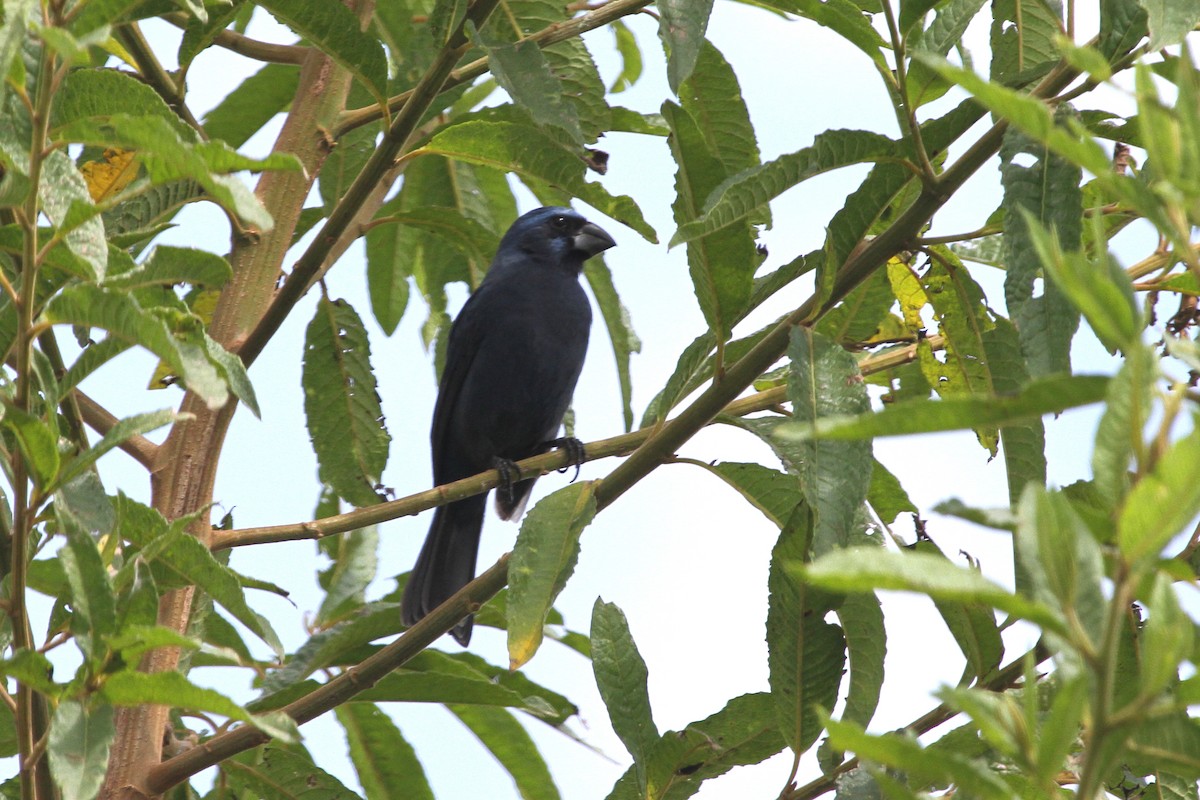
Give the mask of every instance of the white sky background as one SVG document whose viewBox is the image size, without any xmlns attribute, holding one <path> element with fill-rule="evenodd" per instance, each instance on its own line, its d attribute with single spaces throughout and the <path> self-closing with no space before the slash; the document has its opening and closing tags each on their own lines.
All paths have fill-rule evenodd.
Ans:
<svg viewBox="0 0 1200 800">
<path fill-rule="evenodd" d="M 623 607 L 650 673 L 650 697 L 659 731 L 679 729 L 720 709 L 733 696 L 767 689 L 765 625 L 767 568 L 777 529 L 722 482 L 693 466 L 661 466 L 585 530 L 578 570 L 557 603 L 571 628 L 586 632 L 597 595 Z M 738 73 L 765 160 L 802 148 L 826 128 L 865 128 L 896 136 L 894 115 L 880 81 L 866 57 L 814 23 L 789 21 L 756 9 L 718 2 L 707 34 Z M 316 299 L 310 295 L 296 309 L 251 371 L 264 419 L 239 410 L 228 435 L 215 497 L 241 527 L 309 520 L 317 497 L 316 466 L 304 424 L 300 369 L 303 335 Z M 991 463 L 970 432 L 876 442 L 876 456 L 897 475 L 929 521 L 928 533 L 952 558 L 961 548 L 980 560 L 985 573 L 1011 586 L 1009 537 L 930 514 L 931 505 L 953 496 L 977 506 L 1004 506 L 1008 502 L 1002 454 Z M 427 313 L 415 290 L 401 327 L 388 339 L 376 327 L 365 292 L 363 247 L 356 245 L 329 278 L 331 295 L 347 298 L 367 322 L 392 448 L 383 482 L 401 496 L 429 488 L 428 428 L 436 391 L 434 374 L 417 332 Z M 684 248 L 649 245 L 630 229 L 579 206 L 618 240 L 606 258 L 644 348 L 633 360 L 635 420 L 672 371 L 678 354 L 704 327 L 688 277 Z M 607 760 L 535 721 L 528 723 L 566 800 L 603 799 L 629 759 L 610 727 L 586 660 L 549 641 L 526 670 L 531 677 L 580 704 L 584 739 L 617 761 Z M 883 698 L 872 729 L 898 728 L 936 705 L 929 692 L 960 677 L 963 659 L 929 601 L 890 594 L 884 603 L 891 640 Z M 418 752 L 437 797 L 517 798 L 508 775 L 449 712 L 438 706 L 407 704 L 387 708 Z M 271 594 L 253 596 L 254 607 L 269 616 L 290 652 L 306 639 L 301 615 L 319 607 L 314 543 L 299 542 L 240 549 L 231 566 L 286 588 L 296 606 Z M 663 139 L 614 133 L 598 144 L 612 156 L 603 183 L 611 193 L 633 196 L 665 244 L 673 231 L 674 166 Z M 866 171 L 856 168 L 813 179 L 773 203 L 774 227 L 761 237 L 771 252 L 764 271 L 820 246 L 828 220 Z M 597 315 L 588 361 L 576 395 L 577 436 L 586 442 L 623 432 L 619 395 L 609 342 Z M 153 359 L 137 353 L 99 374 L 83 387 L 120 416 L 176 403 L 180 393 L 130 391 L 153 371 Z M 1046 421 L 1051 482 L 1059 486 L 1087 477 L 1097 411 L 1084 410 Z M 189 99 L 199 117 L 257 65 L 214 47 L 199 58 L 190 73 Z M 629 20 L 643 49 L 646 71 L 638 85 L 611 102 L 654 113 L 669 95 L 654 19 L 641 14 Z M 392 576 L 409 570 L 426 532 L 430 514 L 383 524 L 375 598 L 393 589 Z M 977 229 L 1001 200 L 994 160 L 936 220 L 936 235 Z M 777 796 L 792 762 L 787 754 L 707 783 L 698 796 L 707 800 Z M 726 428 L 705 430 L 680 452 L 700 460 L 757 461 L 778 466 L 766 447 L 749 435 Z M 160 242 L 225 251 L 228 225 L 211 206 L 190 205 Z M 340 727 L 328 714 L 301 729 L 320 766 L 356 787 Z M 107 489 L 148 499 L 147 477 L 129 458 L 118 454 L 104 463 Z M 517 528 L 488 515 L 479 562 L 482 570 L 511 546 Z M 747 334 L 806 299 L 811 282 L 799 281 L 738 329 Z M 192 674 L 243 701 L 253 697 L 248 672 L 208 669 Z M 1113 362 L 1084 327 L 1075 345 L 1077 371 L 1109 371 Z M 599 30 L 585 37 L 608 83 L 618 70 L 611 32 Z M 470 649 L 495 663 L 507 663 L 503 634 L 477 625 Z M 178 31 L 147 25 L 161 57 L 174 53 Z M 979 266 L 972 271 L 994 301 L 1002 297 L 1000 272 Z M 251 35 L 286 42 L 294 38 L 260 13 Z M 570 476 L 551 474 L 540 481 L 535 499 L 566 484 Z M 604 477 L 616 461 L 585 464 L 580 479 Z M 247 145 L 256 155 L 268 151 L 278 125 Z M 1009 641 L 1009 657 L 1021 653 L 1030 641 L 1017 630 Z M 1125 264 L 1147 254 L 1154 244 L 1141 236 Z M 800 771 L 801 784 L 820 774 L 810 756 Z M 901 517 L 894 530 L 911 541 L 911 524 Z M 451 293 L 452 313 L 465 298 L 465 290 Z M 453 653 L 458 646 L 447 637 L 437 646 Z M 974 53 L 983 60 L 985 28 Z M 535 204 L 524 194 L 522 211 Z"/>
</svg>

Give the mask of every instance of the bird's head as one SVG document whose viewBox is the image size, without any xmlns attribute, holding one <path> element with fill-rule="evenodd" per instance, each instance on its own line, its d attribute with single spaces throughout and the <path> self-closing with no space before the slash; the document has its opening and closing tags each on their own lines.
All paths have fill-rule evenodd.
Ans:
<svg viewBox="0 0 1200 800">
<path fill-rule="evenodd" d="M 548 256 L 577 270 L 582 267 L 582 262 L 614 246 L 615 242 L 608 233 L 572 209 L 565 207 L 543 207 L 529 212 L 517 219 L 500 242 L 500 252 L 519 250 L 534 256 Z"/>
</svg>

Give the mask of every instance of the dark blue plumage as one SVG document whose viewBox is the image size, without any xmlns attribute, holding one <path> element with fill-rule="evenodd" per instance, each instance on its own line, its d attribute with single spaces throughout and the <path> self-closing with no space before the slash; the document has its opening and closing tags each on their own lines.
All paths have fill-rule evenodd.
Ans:
<svg viewBox="0 0 1200 800">
<path fill-rule="evenodd" d="M 468 300 L 451 328 L 431 433 L 434 482 L 438 486 L 497 467 L 497 461 L 515 461 L 545 452 L 556 438 L 583 365 L 591 321 L 590 305 L 578 279 L 585 260 L 616 244 L 607 233 L 567 207 L 544 207 L 523 215 L 506 231 L 487 275 Z M 403 595 L 402 614 L 405 625 L 414 624 L 473 578 L 487 495 L 481 494 L 438 508 Z M 536 479 L 526 479 L 496 493 L 496 507 L 502 519 L 518 519 Z M 451 632 L 464 647 L 470 639 L 472 619 L 469 615 Z"/>
</svg>

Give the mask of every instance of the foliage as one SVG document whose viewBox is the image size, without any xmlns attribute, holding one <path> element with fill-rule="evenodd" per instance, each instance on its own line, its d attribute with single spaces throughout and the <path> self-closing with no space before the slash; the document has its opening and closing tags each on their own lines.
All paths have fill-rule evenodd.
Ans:
<svg viewBox="0 0 1200 800">
<path fill-rule="evenodd" d="M 319 764 L 330 754 L 302 744 L 296 726 L 334 710 L 365 798 L 434 796 L 417 754 L 388 711 L 405 702 L 443 703 L 511 775 L 522 797 L 558 798 L 549 766 L 525 726 L 543 724 L 573 736 L 574 702 L 519 671 L 549 638 L 585 655 L 631 765 L 608 797 L 683 799 L 732 769 L 792 751 L 780 798 L 969 797 L 1200 797 L 1198 626 L 1180 596 L 1200 568 L 1200 432 L 1195 425 L 1200 244 L 1200 80 L 1186 41 L 1200 14 L 1184 0 L 1099 0 L 1097 37 L 1076 36 L 1077 4 L 1036 0 L 756 0 L 753 5 L 813 23 L 799 35 L 843 40 L 876 67 L 900 133 L 830 129 L 764 162 L 733 64 L 705 37 L 712 1 L 656 0 L 663 60 L 622 21 L 650 0 L 565 4 L 551 0 L 262 1 L 5 0 L 0 28 L 0 414 L 3 754 L 22 764 L 0 791 L 27 800 L 193 795 L 192 777 L 217 765 L 214 797 L 357 796 Z M 381 523 L 493 487 L 494 474 L 393 500 L 378 485 L 391 448 L 362 314 L 323 281 L 350 244 L 365 238 L 370 313 L 390 335 L 419 295 L 429 312 L 421 333 L 440 364 L 452 284 L 476 287 L 517 208 L 517 184 L 548 204 L 580 200 L 656 244 L 639 201 L 604 187 L 603 133 L 663 137 L 675 167 L 672 245 L 683 245 L 704 327 L 657 387 L 642 430 L 588 448 L 589 458 L 628 454 L 605 478 L 560 490 L 529 511 L 513 553 L 412 630 L 402 631 L 395 593 L 371 601 Z M 567 629 L 553 605 L 608 506 L 716 418 L 768 444 L 778 463 L 702 463 L 780 530 L 769 568 L 767 630 L 769 686 L 674 732 L 654 723 L 650 674 L 624 611 L 597 597 L 588 635 Z M 305 412 L 324 490 L 313 520 L 240 530 L 211 522 L 213 482 L 235 407 L 260 410 L 247 370 L 303 296 L 319 282 L 322 296 L 302 343 Z M 913 543 L 893 531 L 901 512 L 921 513 L 903 488 L 916 475 L 891 472 L 872 456 L 873 438 L 970 429 L 990 457 L 1003 451 L 1011 507 L 997 511 L 948 502 L 937 510 L 1011 533 L 1015 586 L 1004 586 L 943 554 L 918 519 Z M 884 625 L 881 589 L 928 596 L 961 650 L 966 671 L 932 711 L 896 733 L 871 734 L 888 648 L 915 647 Z M 323 600 L 304 645 L 289 653 L 247 590 L 284 591 L 228 565 L 230 547 L 318 538 Z M 825 226 L 826 243 L 763 274 L 757 240 L 779 195 L 818 175 L 856 165 L 864 177 Z M 101 367 L 142 382 L 132 349 L 159 360 L 154 382 L 184 389 L 181 407 L 115 418 L 79 388 Z M 1047 486 L 1049 415 L 1102 402 L 1089 480 L 1061 489 Z M 186 78 L 197 56 L 216 46 L 265 62 L 200 121 L 190 109 Z M 929 237 L 933 216 L 998 155 L 1003 204 L 977 232 Z M 629 358 L 642 346 L 605 263 L 586 269 L 616 359 L 626 428 L 634 421 Z M 510 666 L 429 648 L 467 612 L 508 634 Z M 186 203 L 212 203 L 229 219 L 231 238 L 188 249 L 155 243 Z M 152 475 L 149 505 L 102 481 L 98 463 L 120 448 Z M 664 70 L 673 96 L 647 115 L 609 103 L 653 66 Z M 1134 221 L 1156 231 L 1163 247 L 1129 267 L 1110 254 L 1110 240 Z M 1081 330 L 1090 330 L 1121 365 L 1112 376 L 1074 373 L 1072 344 Z M 580 32 L 609 25 L 623 68 L 607 89 Z M 246 704 L 194 679 L 201 665 L 256 679 Z M 744 330 L 748 315 L 802 287 L 812 294 L 767 328 Z M 296 35 L 295 45 L 266 44 L 245 36 L 250 19 L 267 13 Z M 1087 106 L 1115 86 L 1130 87 L 1137 111 L 1124 117 Z M 1000 631 L 1020 620 L 1040 636 L 1030 652 L 1007 655 Z M 157 18 L 183 29 L 177 53 L 147 41 L 141 25 Z M 248 140 L 282 115 L 275 149 L 261 159 L 243 153 Z M 964 32 L 991 23 L 987 53 L 967 53 Z M 823 777 L 797 787 L 799 761 L 813 752 Z M 45 637 L 34 634 L 31 606 L 51 605 Z M 983 289 L 993 268 L 1003 268 L 1002 298 Z M 214 723 L 200 748 L 190 714 Z M 522 465 L 531 470 L 561 466 L 551 453 Z M 1156 312 L 1170 297 L 1180 309 L 1163 323 Z"/>
</svg>

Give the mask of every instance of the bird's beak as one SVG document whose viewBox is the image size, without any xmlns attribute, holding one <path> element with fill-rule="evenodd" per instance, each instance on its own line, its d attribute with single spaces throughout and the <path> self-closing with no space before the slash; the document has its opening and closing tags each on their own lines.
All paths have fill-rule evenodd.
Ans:
<svg viewBox="0 0 1200 800">
<path fill-rule="evenodd" d="M 579 231 L 573 238 L 572 243 L 574 250 L 584 253 L 587 259 L 615 246 L 616 242 L 610 235 L 594 223 L 588 222 L 581 227 Z"/>
</svg>

